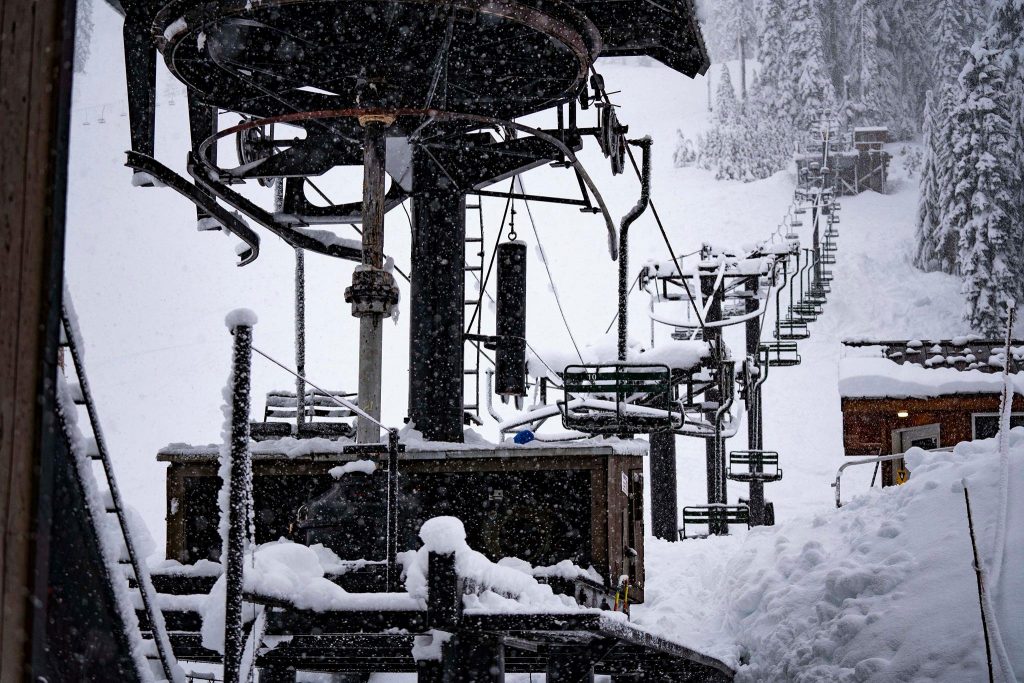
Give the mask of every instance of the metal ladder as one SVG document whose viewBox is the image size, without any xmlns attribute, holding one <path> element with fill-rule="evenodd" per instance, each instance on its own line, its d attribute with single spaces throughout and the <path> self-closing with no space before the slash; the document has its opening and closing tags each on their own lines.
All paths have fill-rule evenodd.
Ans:
<svg viewBox="0 0 1024 683">
<path fill-rule="evenodd" d="M 131 575 L 126 575 L 130 583 L 133 578 L 139 592 L 156 650 L 156 656 L 146 654 L 150 661 L 158 660 L 167 681 L 176 681 L 174 656 L 164 622 L 163 615 L 156 603 L 156 597 L 148 573 L 143 566 L 132 537 L 128 519 L 118 487 L 110 458 L 88 382 L 81 353 L 82 345 L 69 311 L 73 311 L 68 292 L 65 291 L 61 314 L 61 349 L 68 348 L 77 380 L 77 390 L 72 389 L 74 404 L 85 406 L 93 438 L 88 444 L 87 452 L 91 460 L 101 462 L 110 497 L 106 509 L 107 513 L 116 514 L 128 557 L 127 562 L 121 560 L 122 564 L 130 568 Z M 140 623 L 140 633 L 144 629 Z"/>
<path fill-rule="evenodd" d="M 468 316 L 475 315 L 468 331 L 480 336 L 482 332 L 483 300 L 485 294 L 483 284 L 483 274 L 485 259 L 483 210 L 481 201 L 478 197 L 476 203 L 466 203 L 466 211 L 477 211 L 476 233 L 469 235 L 470 221 L 466 221 L 467 233 L 465 238 L 464 291 L 471 292 L 474 285 L 477 291 L 477 298 L 464 297 L 464 305 Z M 482 351 L 480 343 L 473 343 L 466 350 L 467 355 L 464 367 L 463 394 L 463 414 L 472 414 L 480 425 L 480 410 L 481 406 L 480 381 Z"/>
</svg>

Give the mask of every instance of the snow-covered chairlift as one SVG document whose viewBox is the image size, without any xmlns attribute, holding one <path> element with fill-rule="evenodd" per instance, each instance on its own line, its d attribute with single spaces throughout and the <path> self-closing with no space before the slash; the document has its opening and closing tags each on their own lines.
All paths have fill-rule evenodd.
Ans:
<svg viewBox="0 0 1024 683">
<path fill-rule="evenodd" d="M 727 478 L 733 481 L 742 482 L 758 481 L 765 482 L 772 482 L 782 480 L 783 472 L 779 465 L 779 455 L 777 451 L 757 450 L 730 451 Z"/>
<path fill-rule="evenodd" d="M 682 423 L 681 413 L 673 409 L 671 369 L 666 365 L 619 363 L 609 364 L 571 365 L 566 367 L 562 375 L 566 399 L 558 402 L 562 417 L 563 426 L 567 429 L 593 434 L 610 435 L 628 435 L 666 431 L 678 428 Z"/>
<path fill-rule="evenodd" d="M 684 541 L 688 538 L 706 538 L 708 534 L 695 535 L 686 533 L 687 524 L 692 526 L 696 524 L 708 525 L 709 531 L 716 526 L 723 527 L 727 530 L 729 524 L 745 524 L 749 528 L 750 524 L 749 507 L 745 505 L 735 505 L 709 504 L 711 505 L 689 506 L 683 508 L 683 527 L 678 531 L 679 539 Z"/>
</svg>

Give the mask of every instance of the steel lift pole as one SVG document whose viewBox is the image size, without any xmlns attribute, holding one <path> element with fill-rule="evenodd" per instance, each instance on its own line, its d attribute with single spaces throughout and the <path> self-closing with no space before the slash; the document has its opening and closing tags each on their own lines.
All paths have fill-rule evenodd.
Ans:
<svg viewBox="0 0 1024 683">
<path fill-rule="evenodd" d="M 706 439 L 707 494 L 708 504 L 726 505 L 724 440 L 721 436 L 720 424 L 716 418 L 713 429 L 714 433 Z M 723 381 L 722 377 L 725 370 L 721 327 L 709 326 L 704 329 L 704 339 L 709 345 L 712 356 L 712 363 L 716 370 L 716 386 L 710 387 L 705 391 L 705 401 L 715 408 L 709 412 L 714 416 L 720 403 L 725 398 L 722 389 Z M 717 285 L 716 273 L 719 266 L 715 263 L 702 263 L 698 267 L 702 301 L 707 302 L 706 323 L 715 323 L 722 320 L 722 290 Z M 728 534 L 728 525 L 714 520 L 709 526 L 709 532 L 714 535 Z"/>
<path fill-rule="evenodd" d="M 747 371 L 747 382 L 748 448 L 752 451 L 759 451 L 763 449 L 763 430 L 761 380 L 760 373 L 754 378 L 753 373 Z M 763 526 L 765 520 L 764 481 L 755 477 L 749 483 L 749 513 L 751 526 Z M 757 362 L 760 352 L 761 318 L 756 317 L 747 321 L 745 333 L 747 362 L 764 371 Z M 753 276 L 746 281 L 747 300 L 745 309 L 748 314 L 756 312 L 759 307 L 758 299 L 759 283 L 759 276 Z M 752 462 L 751 467 L 752 471 L 760 473 L 763 468 L 761 459 L 756 459 L 756 463 Z"/>
<path fill-rule="evenodd" d="M 383 269 L 384 216 L 386 129 L 393 121 L 392 117 L 375 115 L 360 117 L 359 121 L 364 131 L 363 165 L 364 169 L 362 216 L 362 261 L 353 274 L 352 285 L 345 291 L 345 301 L 352 304 L 352 314 L 360 319 L 358 384 L 358 406 L 374 420 L 361 415 L 357 419 L 356 442 L 363 444 L 380 443 L 379 423 L 381 410 L 382 323 L 398 302 L 398 291 L 392 275 Z"/>
</svg>

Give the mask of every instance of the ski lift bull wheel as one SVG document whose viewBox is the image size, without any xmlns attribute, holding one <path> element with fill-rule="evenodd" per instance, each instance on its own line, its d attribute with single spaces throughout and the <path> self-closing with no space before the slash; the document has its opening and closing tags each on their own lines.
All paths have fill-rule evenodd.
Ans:
<svg viewBox="0 0 1024 683">
<path fill-rule="evenodd" d="M 628 130 L 618 122 L 614 107 L 608 104 L 600 105 L 599 116 L 599 132 L 598 139 L 601 150 L 605 157 L 610 159 L 612 174 L 617 175 L 622 173 L 625 166 L 626 145 L 625 134 Z"/>
</svg>

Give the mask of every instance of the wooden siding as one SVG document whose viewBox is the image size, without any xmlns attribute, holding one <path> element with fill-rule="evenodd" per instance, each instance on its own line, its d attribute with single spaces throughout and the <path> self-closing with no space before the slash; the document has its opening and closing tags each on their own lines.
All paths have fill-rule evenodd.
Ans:
<svg viewBox="0 0 1024 683">
<path fill-rule="evenodd" d="M 0 120 L 5 125 L 0 150 L 0 342 L 0 505 L 0 610 L 0 681 L 26 680 L 33 615 L 29 607 L 32 597 L 45 597 L 45 550 L 49 527 L 40 524 L 40 552 L 36 554 L 36 526 L 38 482 L 46 480 L 46 464 L 40 456 L 46 435 L 53 436 L 52 383 L 43 379 L 56 373 L 56 333 L 55 300 L 59 304 L 70 91 L 71 55 L 75 4 L 73 0 L 3 0 L 0 4 Z M 44 585 L 33 585 L 34 572 Z"/>
</svg>

